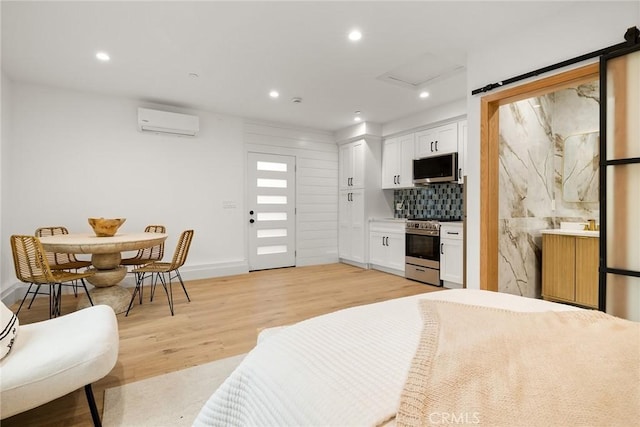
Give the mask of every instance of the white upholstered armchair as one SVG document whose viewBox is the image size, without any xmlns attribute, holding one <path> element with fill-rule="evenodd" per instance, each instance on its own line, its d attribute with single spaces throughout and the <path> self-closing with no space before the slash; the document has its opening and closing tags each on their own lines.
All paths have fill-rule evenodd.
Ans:
<svg viewBox="0 0 640 427">
<path fill-rule="evenodd" d="M 84 387 L 95 426 L 101 425 L 100 419 L 93 396 L 91 384 L 107 375 L 115 365 L 118 355 L 119 340 L 117 320 L 111 307 L 104 305 L 96 305 L 70 314 L 32 324 L 18 325 L 14 318 L 15 330 L 9 352 L 0 361 L 0 420 L 41 405 Z M 1 303 L 0 308 L 3 312 L 3 321 L 13 314 Z"/>
</svg>

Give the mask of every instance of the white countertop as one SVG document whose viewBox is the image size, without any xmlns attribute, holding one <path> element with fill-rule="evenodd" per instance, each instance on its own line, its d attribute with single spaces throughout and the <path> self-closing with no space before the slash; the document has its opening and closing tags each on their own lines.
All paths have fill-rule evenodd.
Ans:
<svg viewBox="0 0 640 427">
<path fill-rule="evenodd" d="M 572 229 L 549 229 L 545 230 L 541 230 L 541 234 L 546 234 L 565 235 L 583 237 L 599 237 L 599 231 L 576 230 Z"/>
<path fill-rule="evenodd" d="M 385 222 L 402 223 L 406 223 L 406 218 L 369 218 L 369 221 L 372 222 Z"/>
</svg>

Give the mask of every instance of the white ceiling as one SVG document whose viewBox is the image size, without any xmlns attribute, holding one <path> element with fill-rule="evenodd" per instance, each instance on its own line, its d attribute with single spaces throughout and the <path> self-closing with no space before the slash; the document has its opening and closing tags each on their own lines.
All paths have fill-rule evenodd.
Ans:
<svg viewBox="0 0 640 427">
<path fill-rule="evenodd" d="M 467 52 L 503 37 L 517 37 L 517 33 L 577 2 L 446 2 L 424 1 L 402 2 L 389 1 L 259 2 L 165 2 L 20 2 L 2 1 L 2 67 L 11 80 L 128 97 L 185 108 L 193 108 L 257 119 L 280 122 L 333 131 L 353 124 L 354 111 L 361 110 L 363 120 L 383 123 L 465 97 L 467 91 L 465 70 L 450 71 L 465 65 Z M 359 28 L 364 36 L 359 43 L 350 42 L 346 36 L 352 28 Z M 98 50 L 108 51 L 112 58 L 109 63 L 100 63 L 94 56 Z M 429 79 L 425 87 L 432 95 L 426 99 L 418 99 L 419 83 Z M 279 89 L 281 96 L 276 101 L 268 97 L 270 89 Z M 390 75 L 414 84 L 394 83 Z M 292 97 L 302 97 L 300 104 L 291 102 Z M 189 77 L 192 72 L 199 74 L 199 78 Z"/>
</svg>

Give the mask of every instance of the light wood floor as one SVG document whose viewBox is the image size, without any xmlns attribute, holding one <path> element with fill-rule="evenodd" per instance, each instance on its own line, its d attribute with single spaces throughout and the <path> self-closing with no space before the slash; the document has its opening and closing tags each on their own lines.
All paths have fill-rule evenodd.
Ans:
<svg viewBox="0 0 640 427">
<path fill-rule="evenodd" d="M 160 287 L 153 302 L 149 304 L 147 288 L 144 303 L 133 307 L 128 317 L 118 315 L 120 346 L 118 362 L 110 374 L 93 385 L 98 409 L 102 411 L 105 389 L 247 352 L 254 347 L 258 328 L 289 324 L 315 316 L 349 307 L 442 289 L 373 270 L 365 270 L 342 264 L 268 270 L 241 275 L 186 282 L 186 286 L 192 301 L 188 303 L 180 287 L 174 287 L 175 316 L 171 317 L 165 295 Z M 91 419 L 83 389 L 44 405 L 2 421 L 2 427 L 25 426 L 91 426 Z M 35 302 L 29 311 L 24 306 L 19 315 L 20 324 L 46 320 L 49 302 L 46 298 Z M 63 314 L 74 310 L 76 300 L 71 294 L 63 297 Z M 17 311 L 18 303 L 11 308 Z"/>
</svg>

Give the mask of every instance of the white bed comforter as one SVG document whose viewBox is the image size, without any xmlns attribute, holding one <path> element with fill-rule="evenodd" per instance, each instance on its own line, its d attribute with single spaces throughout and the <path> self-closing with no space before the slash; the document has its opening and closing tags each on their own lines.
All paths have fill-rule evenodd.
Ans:
<svg viewBox="0 0 640 427">
<path fill-rule="evenodd" d="M 257 345 L 230 376 L 209 399 L 194 422 L 194 426 L 374 426 L 390 420 L 396 415 L 400 397 L 419 339 L 422 326 L 418 304 L 421 299 L 443 300 L 523 311 L 569 310 L 576 309 L 569 306 L 493 292 L 460 289 L 435 292 L 347 309 L 310 319 L 285 328 Z"/>
</svg>

